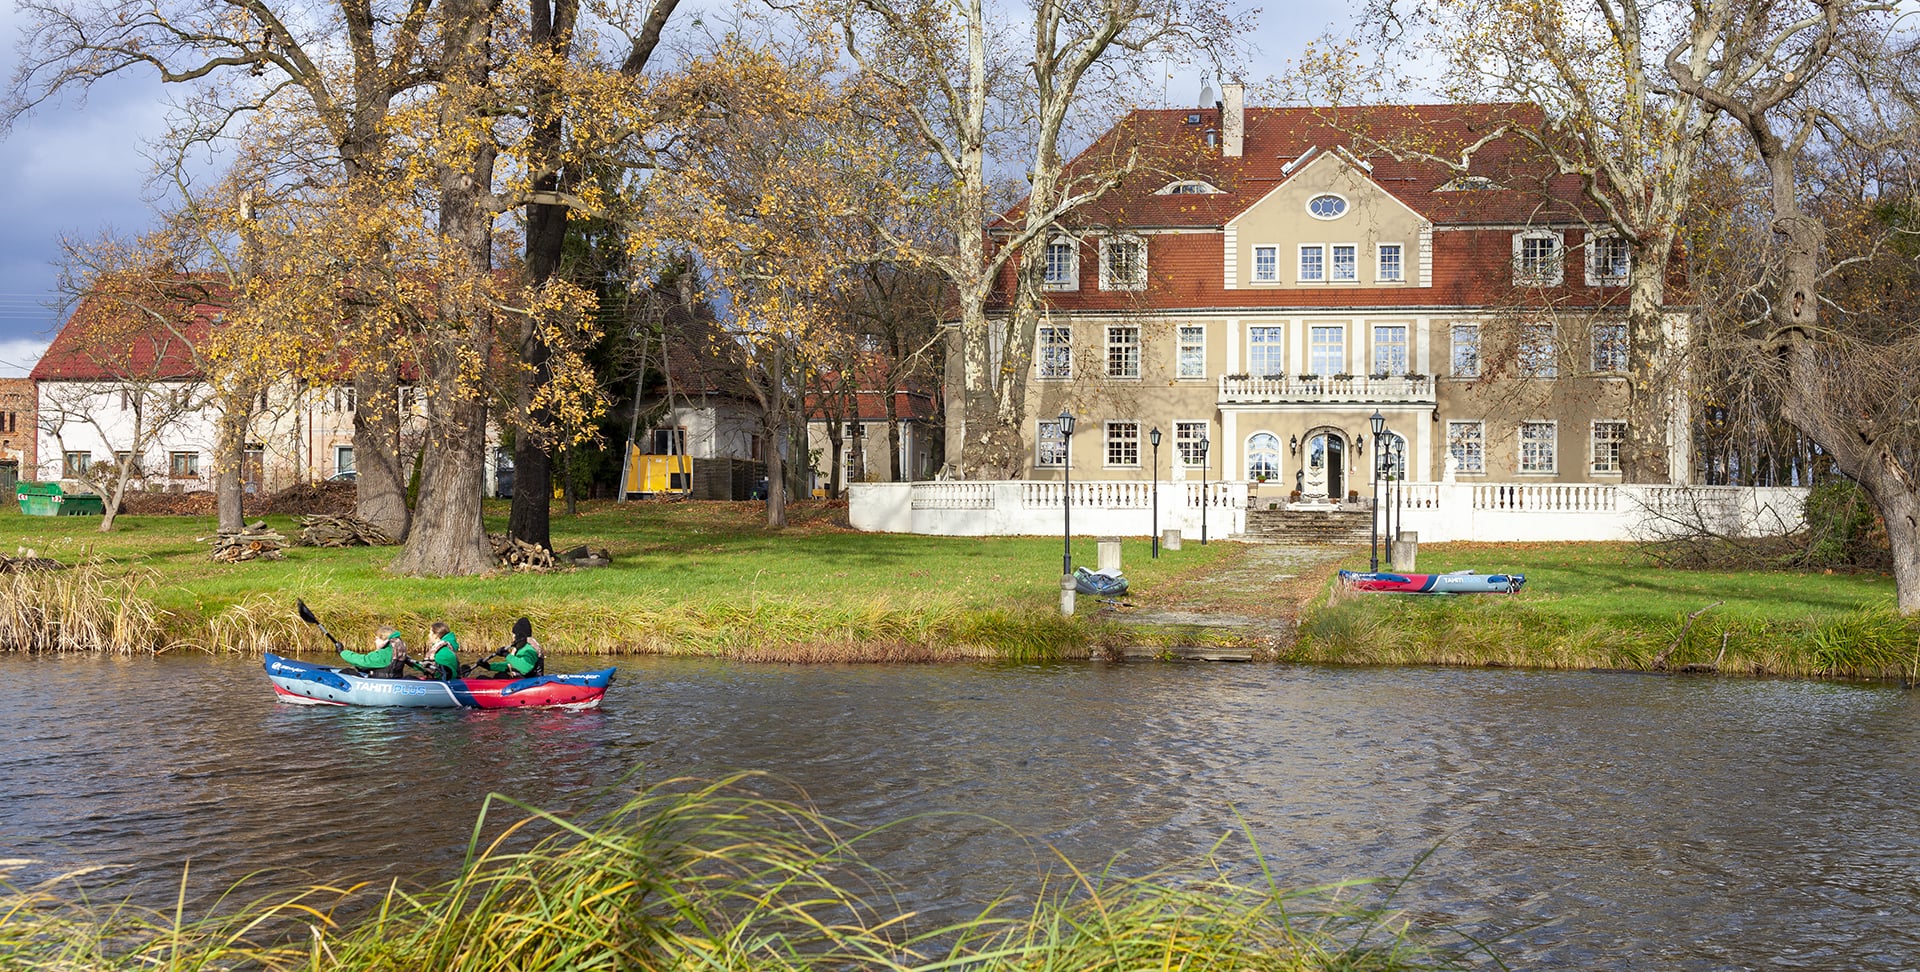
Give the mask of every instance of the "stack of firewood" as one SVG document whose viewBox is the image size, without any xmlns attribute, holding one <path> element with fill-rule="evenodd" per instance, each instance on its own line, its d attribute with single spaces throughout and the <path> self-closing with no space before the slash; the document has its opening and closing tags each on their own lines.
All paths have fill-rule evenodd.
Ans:
<svg viewBox="0 0 1920 972">
<path fill-rule="evenodd" d="M 488 538 L 501 565 L 521 571 L 547 571 L 556 569 L 557 565 L 553 552 L 546 547 L 518 540 L 505 535 L 488 534 Z"/>
<path fill-rule="evenodd" d="M 308 546 L 333 547 L 391 545 L 398 542 L 377 525 L 351 515 L 314 514 L 299 518 L 302 528 L 299 539 L 300 544 Z"/>
<path fill-rule="evenodd" d="M 274 560 L 284 560 L 283 548 L 287 545 L 286 538 L 276 531 L 269 529 L 264 521 L 258 521 L 237 532 L 222 531 L 212 538 L 212 557 L 216 562 L 233 563 L 255 559 Z"/>
<path fill-rule="evenodd" d="M 50 558 L 38 557 L 32 549 L 21 551 L 22 555 L 17 557 L 9 557 L 0 553 L 0 574 L 22 573 L 63 569 L 64 565 Z"/>
</svg>

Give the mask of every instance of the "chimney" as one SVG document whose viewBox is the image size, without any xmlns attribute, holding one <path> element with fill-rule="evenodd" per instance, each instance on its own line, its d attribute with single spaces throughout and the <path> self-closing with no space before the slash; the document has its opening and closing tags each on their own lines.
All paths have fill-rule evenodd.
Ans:
<svg viewBox="0 0 1920 972">
<path fill-rule="evenodd" d="M 1223 157 L 1238 157 L 1242 155 L 1245 128 L 1244 105 L 1244 84 L 1236 80 L 1222 83 L 1221 119 L 1222 153 Z"/>
</svg>

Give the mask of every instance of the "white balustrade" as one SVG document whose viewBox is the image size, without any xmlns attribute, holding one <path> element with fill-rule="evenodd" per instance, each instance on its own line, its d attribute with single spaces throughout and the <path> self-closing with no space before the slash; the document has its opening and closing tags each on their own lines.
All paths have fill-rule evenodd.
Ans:
<svg viewBox="0 0 1920 972">
<path fill-rule="evenodd" d="M 1362 375 L 1320 376 L 1316 375 L 1223 375 L 1219 380 L 1219 398 L 1221 402 L 1244 403 L 1275 402 L 1402 402 L 1431 403 L 1436 400 L 1434 378 L 1424 375 L 1374 376 Z"/>
</svg>

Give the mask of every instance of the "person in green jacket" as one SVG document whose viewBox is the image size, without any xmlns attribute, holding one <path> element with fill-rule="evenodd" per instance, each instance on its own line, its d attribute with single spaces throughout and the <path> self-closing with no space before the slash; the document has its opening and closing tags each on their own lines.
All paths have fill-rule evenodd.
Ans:
<svg viewBox="0 0 1920 972">
<path fill-rule="evenodd" d="M 372 677 L 389 678 L 403 677 L 407 660 L 405 645 L 398 631 L 390 626 L 383 626 L 378 630 L 372 651 L 358 652 L 341 647 L 339 654 L 349 665 Z"/>
<path fill-rule="evenodd" d="M 542 674 L 544 669 L 543 653 L 539 644 L 531 635 L 531 623 L 524 617 L 517 620 L 514 626 L 514 641 L 511 646 L 498 649 L 493 653 L 499 660 L 488 660 L 484 663 L 491 674 L 498 678 L 524 678 Z"/>
<path fill-rule="evenodd" d="M 455 680 L 460 674 L 460 665 L 458 657 L 459 644 L 456 636 L 445 622 L 437 621 L 432 624 L 430 629 L 434 637 L 429 655 L 429 661 L 423 668 L 428 678 L 446 681 Z"/>
</svg>

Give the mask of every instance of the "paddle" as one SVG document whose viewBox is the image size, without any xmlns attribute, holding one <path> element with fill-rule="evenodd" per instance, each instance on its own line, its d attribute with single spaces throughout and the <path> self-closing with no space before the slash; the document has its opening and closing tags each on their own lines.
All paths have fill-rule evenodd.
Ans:
<svg viewBox="0 0 1920 972">
<path fill-rule="evenodd" d="M 320 622 L 303 600 L 296 600 L 298 614 L 302 620 L 317 627 L 333 644 L 337 651 L 344 651 L 344 645 L 329 632 L 327 628 Z"/>
</svg>

